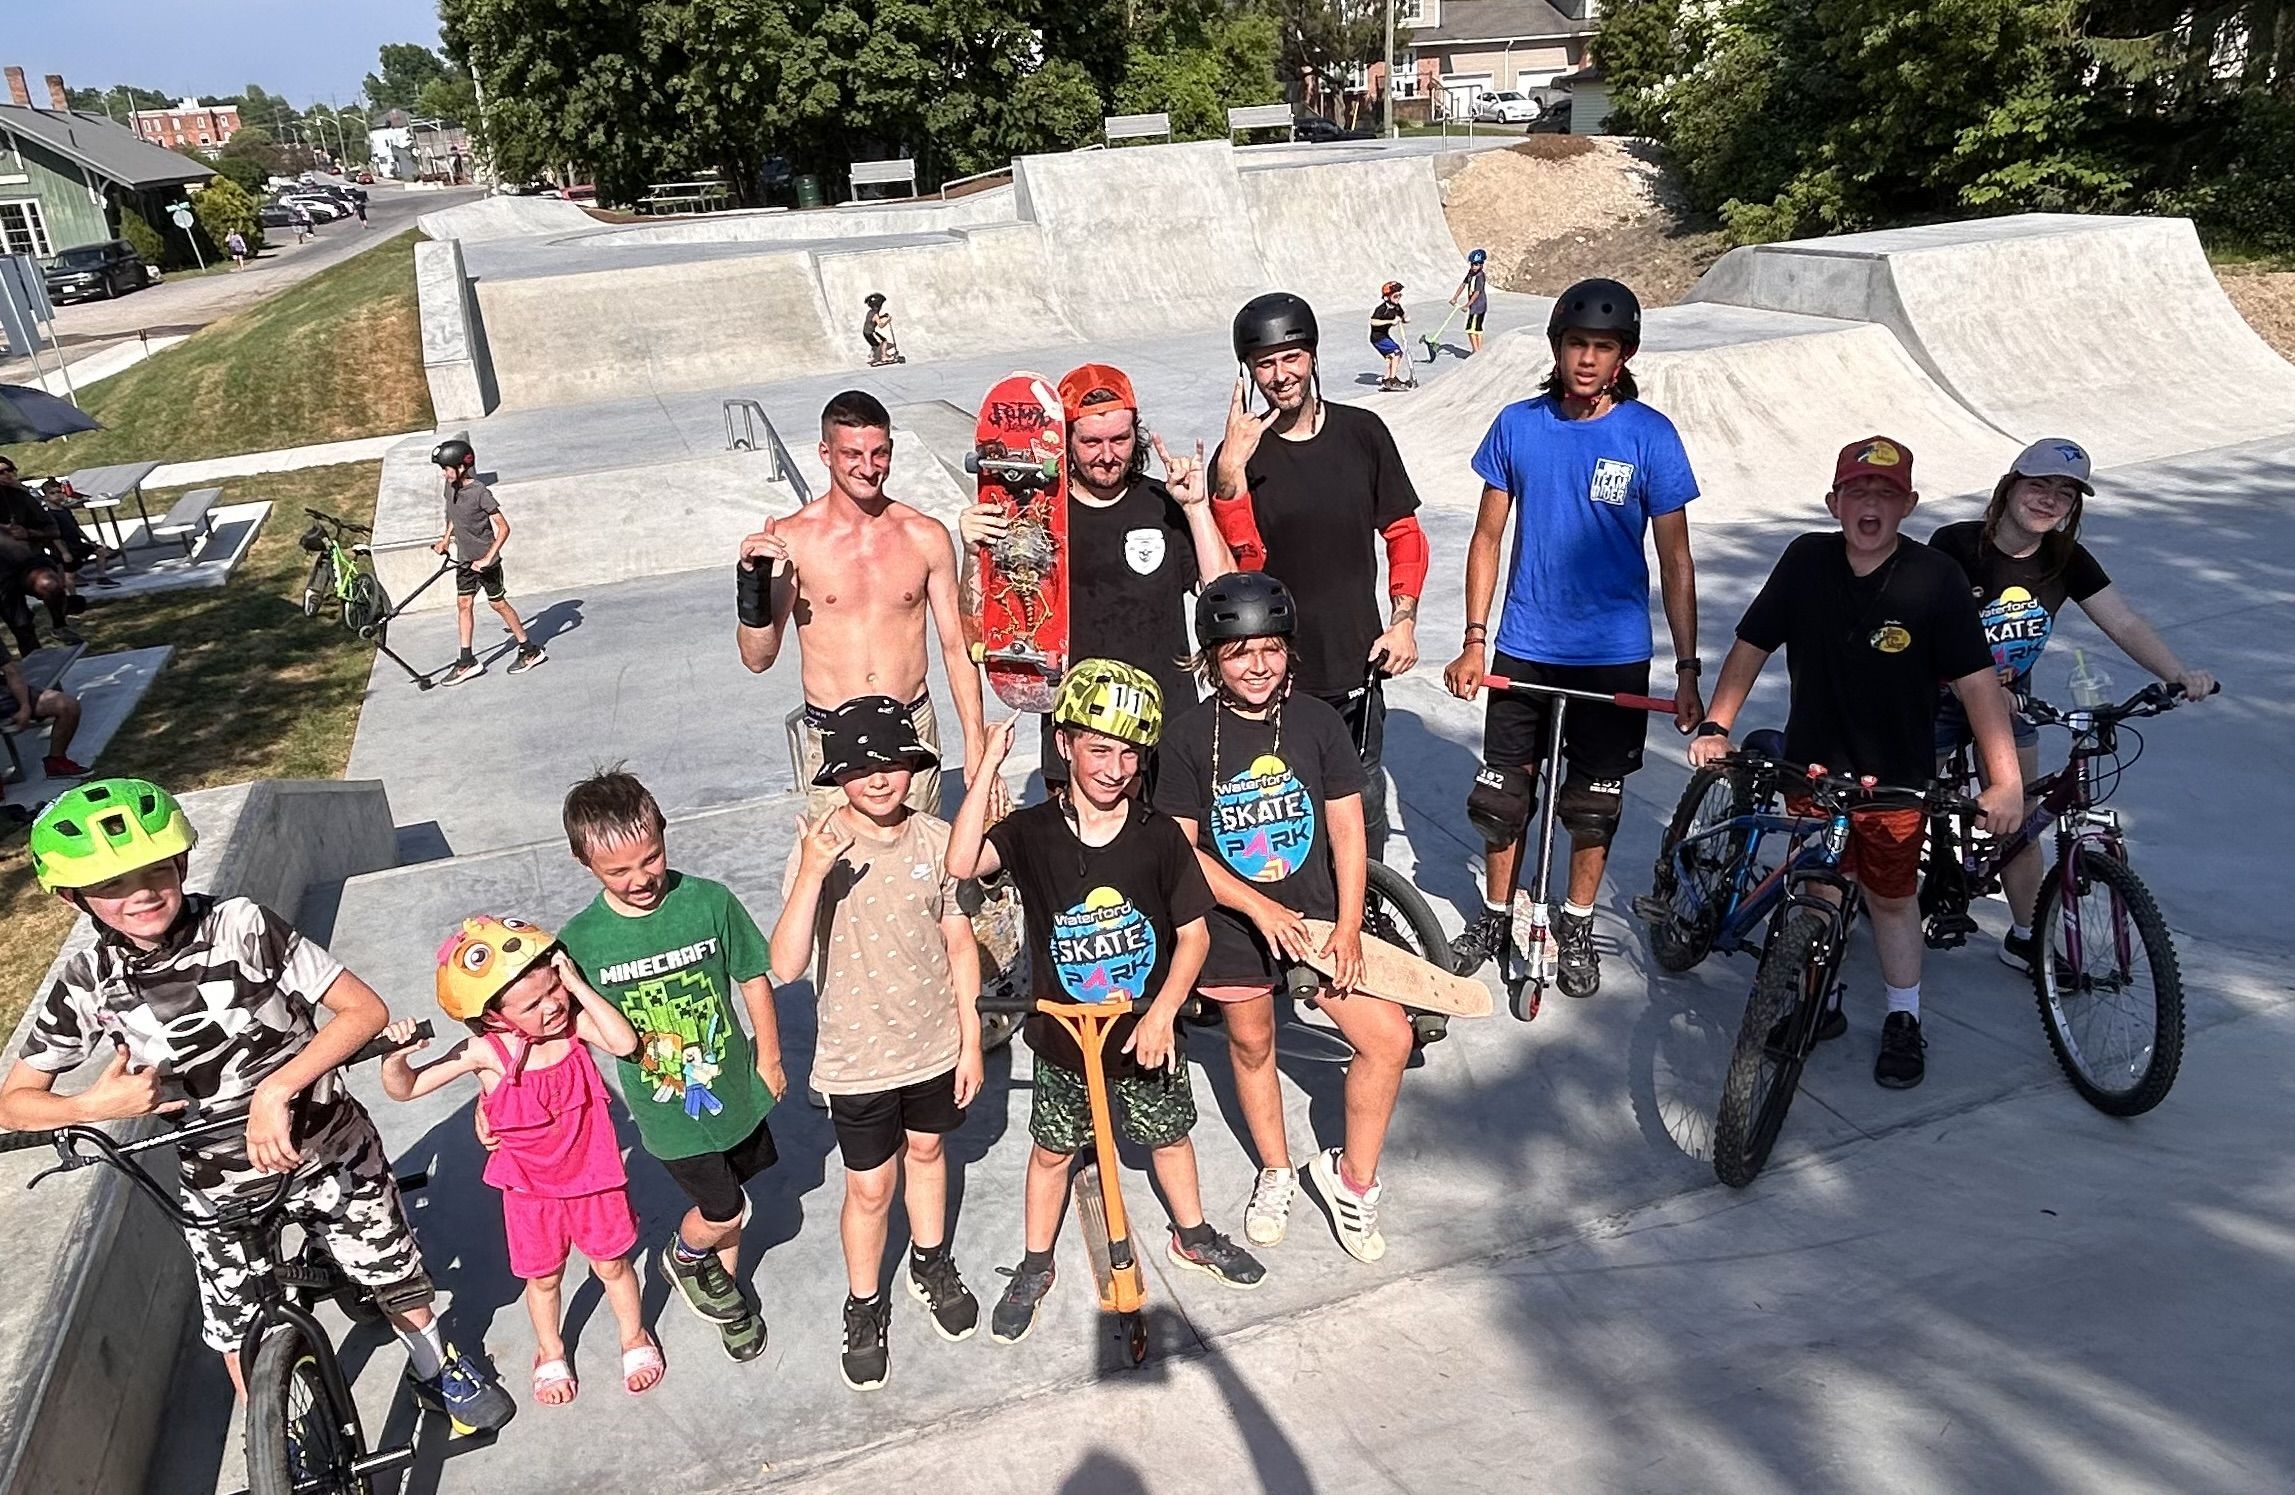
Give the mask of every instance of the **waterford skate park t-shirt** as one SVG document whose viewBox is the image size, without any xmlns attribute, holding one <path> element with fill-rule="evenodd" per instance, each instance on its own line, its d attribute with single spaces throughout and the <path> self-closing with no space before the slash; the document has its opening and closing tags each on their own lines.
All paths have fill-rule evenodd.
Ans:
<svg viewBox="0 0 2295 1495">
<path fill-rule="evenodd" d="M 588 982 L 629 1020 L 641 1040 L 637 1055 L 617 1062 L 623 1095 L 647 1151 L 657 1159 L 672 1160 L 731 1149 L 752 1134 L 774 1103 L 756 1070 L 755 1050 L 733 998 L 739 983 L 768 972 L 767 944 L 751 917 L 729 890 L 715 882 L 672 871 L 661 903 L 650 914 L 632 918 L 611 909 L 602 893 L 561 931 L 561 940 Z"/>
<path fill-rule="evenodd" d="M 1337 893 L 1328 828 L 1329 802 L 1364 792 L 1366 777 L 1342 716 L 1323 701 L 1294 693 L 1280 704 L 1272 720 L 1251 720 L 1208 700 L 1177 720 L 1164 734 L 1156 809 L 1198 825 L 1197 844 L 1277 903 L 1309 918 L 1336 919 Z M 1271 982 L 1276 969 L 1273 956 L 1250 919 L 1222 905 L 1208 917 L 1212 943 L 1202 979 L 1214 984 Z M 1217 762 L 1212 748 L 1217 720 Z"/>
<path fill-rule="evenodd" d="M 1420 502 L 1389 430 L 1375 413 L 1352 405 L 1324 404 L 1322 429 L 1303 442 L 1265 434 L 1246 466 L 1246 481 L 1266 555 L 1265 570 L 1290 590 L 1300 615 L 1296 689 L 1332 697 L 1362 689 L 1365 683 L 1371 646 L 1384 627 L 1378 591 L 1380 530 L 1416 511 Z"/>
<path fill-rule="evenodd" d="M 986 837 L 1020 890 L 1025 912 L 1038 998 L 1079 1003 L 1151 999 L 1161 992 L 1180 927 L 1209 914 L 1214 901 L 1194 853 L 1175 822 L 1134 802 L 1125 828 L 1106 846 L 1087 847 L 1077 836 L 1056 798 L 1015 811 L 989 830 Z M 1025 1028 L 1026 1042 L 1039 1058 L 1080 1073 L 1084 1062 L 1076 1043 L 1056 1021 L 1032 1013 Z M 1130 1017 L 1113 1024 L 1103 1053 L 1110 1078 L 1141 1073 L 1136 1061 L 1121 1052 L 1137 1021 Z"/>
<path fill-rule="evenodd" d="M 1685 508 L 1699 493 L 1685 450 L 1670 419 L 1637 400 L 1624 402 L 1597 419 L 1573 421 L 1562 417 L 1557 396 L 1546 394 L 1502 408 L 1473 459 L 1474 470 L 1488 486 L 1506 491 L 1514 500 L 1515 535 L 1495 647 L 1516 657 L 1554 665 L 1634 664 L 1651 659 L 1649 576 L 1644 544 L 1649 519 Z"/>
<path fill-rule="evenodd" d="M 1983 541 L 1983 521 L 1970 520 L 1943 526 L 1934 534 L 1930 546 L 1957 561 L 1970 582 L 1996 666 L 2012 670 L 2018 682 L 2026 682 L 2052 636 L 2054 618 L 2066 600 L 2083 602 L 2110 585 L 2109 576 L 2086 548 L 2075 542 L 2063 568 L 2051 575 L 2044 568 L 2039 551 L 2019 559 Z"/>
<path fill-rule="evenodd" d="M 1851 571 L 1840 531 L 1806 533 L 1791 542 L 1738 625 L 1737 637 L 1765 651 L 1786 648 L 1791 690 L 1785 743 L 1790 760 L 1877 778 L 1886 785 L 1925 786 L 1934 775 L 1934 725 L 1941 684 L 1990 668 L 1991 656 L 1969 587 L 1958 565 L 1936 550 L 1907 539 L 1873 572 L 1860 578 Z"/>
</svg>

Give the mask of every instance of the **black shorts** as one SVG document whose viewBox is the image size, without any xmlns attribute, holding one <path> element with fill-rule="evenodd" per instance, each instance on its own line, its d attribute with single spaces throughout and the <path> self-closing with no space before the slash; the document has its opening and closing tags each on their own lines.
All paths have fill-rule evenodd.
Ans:
<svg viewBox="0 0 2295 1495">
<path fill-rule="evenodd" d="M 942 1074 L 889 1090 L 862 1094 L 828 1096 L 830 1114 L 846 1170 L 865 1173 L 884 1165 L 903 1149 L 906 1133 L 944 1134 L 959 1128 L 965 1115 L 955 1102 L 954 1068 Z"/>
<path fill-rule="evenodd" d="M 1481 333 L 1485 330 L 1486 311 L 1470 311 L 1466 317 L 1464 324 L 1464 330 L 1470 334 Z"/>
<path fill-rule="evenodd" d="M 1601 703 L 1572 700 L 1563 724 L 1563 757 L 1574 777 L 1594 782 L 1620 782 L 1641 766 L 1650 714 Z M 1537 774 L 1545 761 L 1554 698 L 1518 692 L 1492 692 L 1487 706 L 1483 760 L 1490 767 L 1524 767 Z M 1520 682 L 1612 694 L 1648 694 L 1651 662 L 1588 666 L 1541 664 L 1495 650 L 1488 671 Z"/>
<path fill-rule="evenodd" d="M 503 569 L 500 561 L 483 569 L 457 563 L 455 581 L 458 596 L 475 596 L 482 583 L 489 600 L 501 601 L 505 594 Z"/>
<path fill-rule="evenodd" d="M 775 1165 L 779 1155 L 767 1119 L 762 1120 L 749 1136 L 728 1150 L 661 1161 L 664 1168 L 710 1224 L 725 1224 L 742 1218 L 745 1182 Z"/>
</svg>

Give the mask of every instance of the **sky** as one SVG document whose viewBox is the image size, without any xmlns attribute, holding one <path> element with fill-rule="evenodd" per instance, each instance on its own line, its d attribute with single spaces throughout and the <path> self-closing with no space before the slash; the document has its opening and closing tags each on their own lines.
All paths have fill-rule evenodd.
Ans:
<svg viewBox="0 0 2295 1495">
<path fill-rule="evenodd" d="M 36 103 L 47 104 L 42 76 L 60 72 L 72 88 L 131 83 L 176 94 L 232 94 L 253 82 L 301 107 L 317 101 L 349 104 L 361 91 L 365 74 L 377 70 L 379 46 L 390 41 L 438 46 L 437 0 L 0 0 L 8 15 L 0 30 L 0 64 L 24 68 Z"/>
</svg>

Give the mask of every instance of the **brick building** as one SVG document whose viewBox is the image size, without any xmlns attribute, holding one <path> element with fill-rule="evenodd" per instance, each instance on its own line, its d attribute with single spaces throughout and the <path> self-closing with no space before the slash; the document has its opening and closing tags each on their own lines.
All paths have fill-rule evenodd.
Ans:
<svg viewBox="0 0 2295 1495">
<path fill-rule="evenodd" d="M 237 106 L 202 106 L 196 99 L 185 98 L 172 108 L 134 111 L 132 118 L 133 129 L 139 137 L 166 148 L 188 147 L 215 150 L 229 141 L 241 126 Z"/>
</svg>

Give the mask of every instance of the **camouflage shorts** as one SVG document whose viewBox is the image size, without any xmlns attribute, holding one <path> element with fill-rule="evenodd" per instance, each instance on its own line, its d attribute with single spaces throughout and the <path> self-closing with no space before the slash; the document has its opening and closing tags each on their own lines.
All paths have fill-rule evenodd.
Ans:
<svg viewBox="0 0 2295 1495">
<path fill-rule="evenodd" d="M 1110 1084 L 1110 1106 L 1122 1137 L 1151 1149 L 1172 1145 L 1188 1137 L 1197 1116 L 1188 1069 L 1183 1065 L 1176 1071 L 1163 1070 L 1117 1078 Z M 1036 1143 L 1048 1150 L 1073 1154 L 1093 1145 L 1094 1135 L 1086 1082 L 1082 1075 L 1038 1057 L 1034 1065 L 1029 1130 Z"/>
<path fill-rule="evenodd" d="M 429 1303 L 434 1294 L 409 1226 L 384 1145 L 365 1113 L 353 1110 L 347 1126 L 330 1130 L 326 1159 L 307 1163 L 290 1186 L 285 1216 L 321 1242 L 347 1276 L 370 1290 L 386 1309 L 399 1312 Z M 213 1231 L 186 1231 L 198 1281 L 204 1342 L 220 1352 L 235 1352 L 257 1312 L 259 1283 L 274 1269 L 272 1261 L 247 1240 Z"/>
</svg>

